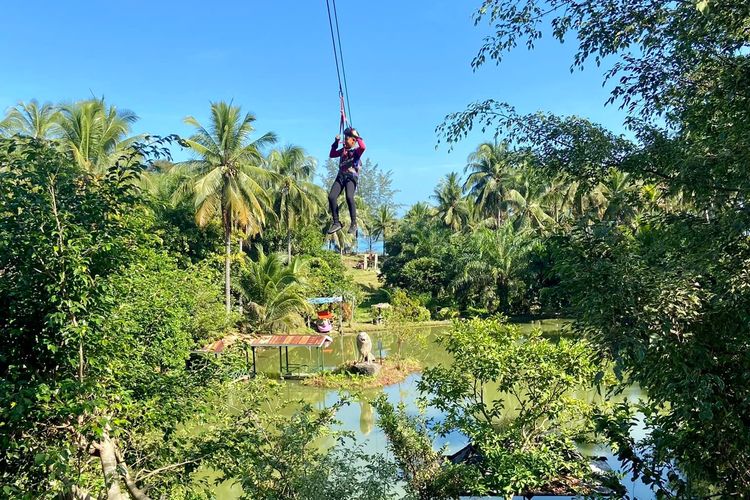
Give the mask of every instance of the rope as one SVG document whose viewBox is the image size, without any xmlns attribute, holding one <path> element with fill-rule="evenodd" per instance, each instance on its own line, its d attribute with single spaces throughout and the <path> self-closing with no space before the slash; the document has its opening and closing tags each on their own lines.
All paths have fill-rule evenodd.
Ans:
<svg viewBox="0 0 750 500">
<path fill-rule="evenodd" d="M 349 102 L 348 88 L 347 84 L 343 57 L 343 53 L 341 47 L 340 32 L 338 22 L 335 0 L 326 0 L 327 9 L 332 42 L 339 86 L 340 108 L 340 131 L 343 131 L 345 126 L 350 123 L 347 117 L 347 108 L 351 116 L 351 108 Z M 332 18 L 330 4 L 332 1 L 334 13 Z M 334 35 L 334 19 L 336 28 Z M 346 107 L 344 101 L 344 96 L 346 96 Z M 339 57 L 341 60 L 341 64 L 339 67 Z M 342 75 L 343 77 L 343 88 L 342 85 Z"/>
<path fill-rule="evenodd" d="M 336 43 L 335 41 L 333 27 L 329 2 L 329 0 L 326 0 L 327 7 L 328 11 L 329 24 L 330 28 L 335 60 L 336 67 L 339 84 L 339 92 L 342 92 L 342 87 L 340 71 L 338 61 L 338 55 L 336 49 Z"/>
<path fill-rule="evenodd" d="M 339 55 L 341 60 L 341 69 L 343 78 L 344 86 L 344 90 L 346 98 L 346 108 L 349 113 L 349 118 L 351 118 L 351 108 L 349 100 L 348 89 L 345 70 L 341 40 L 340 39 L 339 26 L 338 22 L 336 5 L 335 0 L 332 0 L 334 11 L 334 15 L 336 23 L 336 31 L 338 42 Z"/>
</svg>

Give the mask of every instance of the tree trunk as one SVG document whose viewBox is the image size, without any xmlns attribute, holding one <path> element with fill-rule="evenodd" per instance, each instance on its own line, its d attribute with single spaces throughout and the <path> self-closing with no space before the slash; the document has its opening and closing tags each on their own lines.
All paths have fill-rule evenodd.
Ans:
<svg viewBox="0 0 750 500">
<path fill-rule="evenodd" d="M 287 230 L 287 263 L 288 265 L 291 261 L 291 254 L 292 240 L 291 231 Z"/>
<path fill-rule="evenodd" d="M 371 234 L 369 237 L 368 235 L 369 245 L 369 253 L 372 253 L 373 238 Z"/>
<path fill-rule="evenodd" d="M 497 220 L 496 225 L 497 229 L 499 229 L 501 225 L 501 209 L 498 209 L 497 216 Z"/>
<path fill-rule="evenodd" d="M 225 268 L 225 303 L 227 315 L 231 312 L 231 295 L 230 290 L 231 284 L 230 280 L 231 268 L 231 230 L 229 225 L 227 224 L 225 228 L 225 241 L 226 245 Z"/>
<path fill-rule="evenodd" d="M 244 306 L 243 295 L 241 292 L 239 295 L 239 312 L 241 315 L 244 314 Z M 243 254 L 243 240 L 244 239 L 240 238 L 239 243 L 239 253 L 241 257 Z"/>
<path fill-rule="evenodd" d="M 114 443 L 109 436 L 108 429 L 104 428 L 102 439 L 98 445 L 103 473 L 105 481 L 105 486 L 108 500 L 127 500 L 120 488 L 119 474 L 117 466 L 117 461 L 115 447 Z"/>
<path fill-rule="evenodd" d="M 120 469 L 121 475 L 124 480 L 129 493 L 133 500 L 151 500 L 149 496 L 144 491 L 139 488 L 131 476 L 127 465 L 120 450 L 115 449 L 116 456 Z"/>
</svg>

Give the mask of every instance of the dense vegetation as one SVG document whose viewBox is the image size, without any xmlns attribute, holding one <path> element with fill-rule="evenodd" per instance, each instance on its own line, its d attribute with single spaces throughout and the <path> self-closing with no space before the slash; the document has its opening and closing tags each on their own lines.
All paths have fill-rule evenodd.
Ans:
<svg viewBox="0 0 750 500">
<path fill-rule="evenodd" d="M 478 128 L 489 137 L 469 156 L 463 173 L 450 173 L 436 187 L 431 202 L 417 203 L 398 219 L 390 172 L 369 161 L 357 201 L 366 237 L 384 242 L 383 280 L 393 308 L 385 315 L 399 333 L 418 320 L 459 318 L 444 341 L 454 365 L 427 369 L 419 385 L 426 402 L 446 417 L 431 423 L 379 399 L 380 424 L 388 437 L 396 462 L 339 446 L 318 448 L 321 438 L 342 438 L 329 430 L 338 407 L 282 409 L 273 383 L 245 378 L 244 352 L 234 348 L 217 358 L 201 350 L 215 339 L 291 330 L 301 325 L 309 296 L 341 295 L 358 302 L 364 293 L 347 272 L 339 254 L 353 250 L 356 242 L 342 231 L 325 240 L 325 191 L 315 183 L 316 161 L 295 145 L 274 149 L 274 133 L 255 135 L 255 116 L 225 102 L 211 104 L 209 122 L 186 118 L 195 133 L 189 138 L 131 136 L 136 115 L 95 99 L 60 105 L 19 102 L 0 122 L 0 491 L 9 498 L 197 498 L 211 496 L 207 470 L 218 480 L 236 479 L 247 498 L 341 498 L 450 497 L 465 493 L 509 495 L 562 484 L 585 494 L 594 480 L 574 444 L 597 437 L 611 445 L 628 469 L 665 498 L 750 495 L 750 214 L 746 205 L 750 183 L 750 6 L 745 2 L 601 2 L 484 0 L 474 21 L 489 21 L 494 31 L 472 62 L 477 69 L 524 42 L 530 47 L 548 28 L 558 40 L 574 37 L 579 47 L 572 67 L 608 63 L 604 79 L 612 85 L 611 101 L 627 110 L 629 136 L 619 136 L 583 118 L 519 113 L 509 104 L 490 99 L 449 115 L 436 132 L 449 146 Z M 512 327 L 502 315 L 561 314 L 573 318 L 575 339 L 554 342 Z M 641 402 L 596 405 L 574 399 L 575 390 L 601 384 L 613 373 L 616 380 L 603 385 L 610 395 L 636 382 L 649 397 Z M 467 435 L 481 460 L 447 465 L 432 444 L 433 433 Z M 172 162 L 168 147 L 178 143 L 193 154 L 187 162 Z M 630 431 L 641 413 L 647 436 L 635 441 Z M 322 176 L 324 187 L 337 166 L 329 161 Z M 485 399 L 490 385 L 505 397 Z M 392 486 L 402 478 L 405 494 Z"/>
</svg>

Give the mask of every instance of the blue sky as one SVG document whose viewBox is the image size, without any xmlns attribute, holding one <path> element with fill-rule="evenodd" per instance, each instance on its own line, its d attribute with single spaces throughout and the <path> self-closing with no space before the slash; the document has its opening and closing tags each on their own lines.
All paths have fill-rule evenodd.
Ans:
<svg viewBox="0 0 750 500">
<path fill-rule="evenodd" d="M 97 2 L 43 2 L 30 0 L 3 4 L 3 27 L 0 34 L 3 57 L 0 82 L 0 109 L 8 108 L 20 100 L 72 101 L 96 95 L 139 114 L 134 133 L 190 135 L 191 129 L 181 121 L 189 114 L 206 124 L 210 101 L 230 100 L 255 114 L 257 132 L 274 131 L 282 144 L 297 143 L 322 162 L 338 129 L 338 85 L 324 0 L 263 1 Z M 464 109 L 472 101 L 492 98 L 508 102 L 522 112 L 545 111 L 583 116 L 621 132 L 623 113 L 613 106 L 604 107 L 609 92 L 602 85 L 601 69 L 570 73 L 574 44 L 562 45 L 547 36 L 532 53 L 520 46 L 500 65 L 489 64 L 474 73 L 469 65 L 489 27 L 474 25 L 471 16 L 482 0 L 444 0 L 401 2 L 386 0 L 371 2 L 340 0 L 337 4 L 353 121 L 368 143 L 367 158 L 393 171 L 398 203 L 405 205 L 428 199 L 440 178 L 451 171 L 463 172 L 467 156 L 484 137 L 475 133 L 449 153 L 443 145 L 435 151 L 437 140 L 434 130 L 447 113 Z"/>
</svg>

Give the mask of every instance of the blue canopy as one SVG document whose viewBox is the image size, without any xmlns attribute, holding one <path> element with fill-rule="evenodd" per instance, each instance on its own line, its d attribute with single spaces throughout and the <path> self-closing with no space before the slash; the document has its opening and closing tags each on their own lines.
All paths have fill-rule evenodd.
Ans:
<svg viewBox="0 0 750 500">
<path fill-rule="evenodd" d="M 308 303 L 316 305 L 335 303 L 343 302 L 343 298 L 340 296 L 335 297 L 320 297 L 307 299 Z"/>
</svg>

